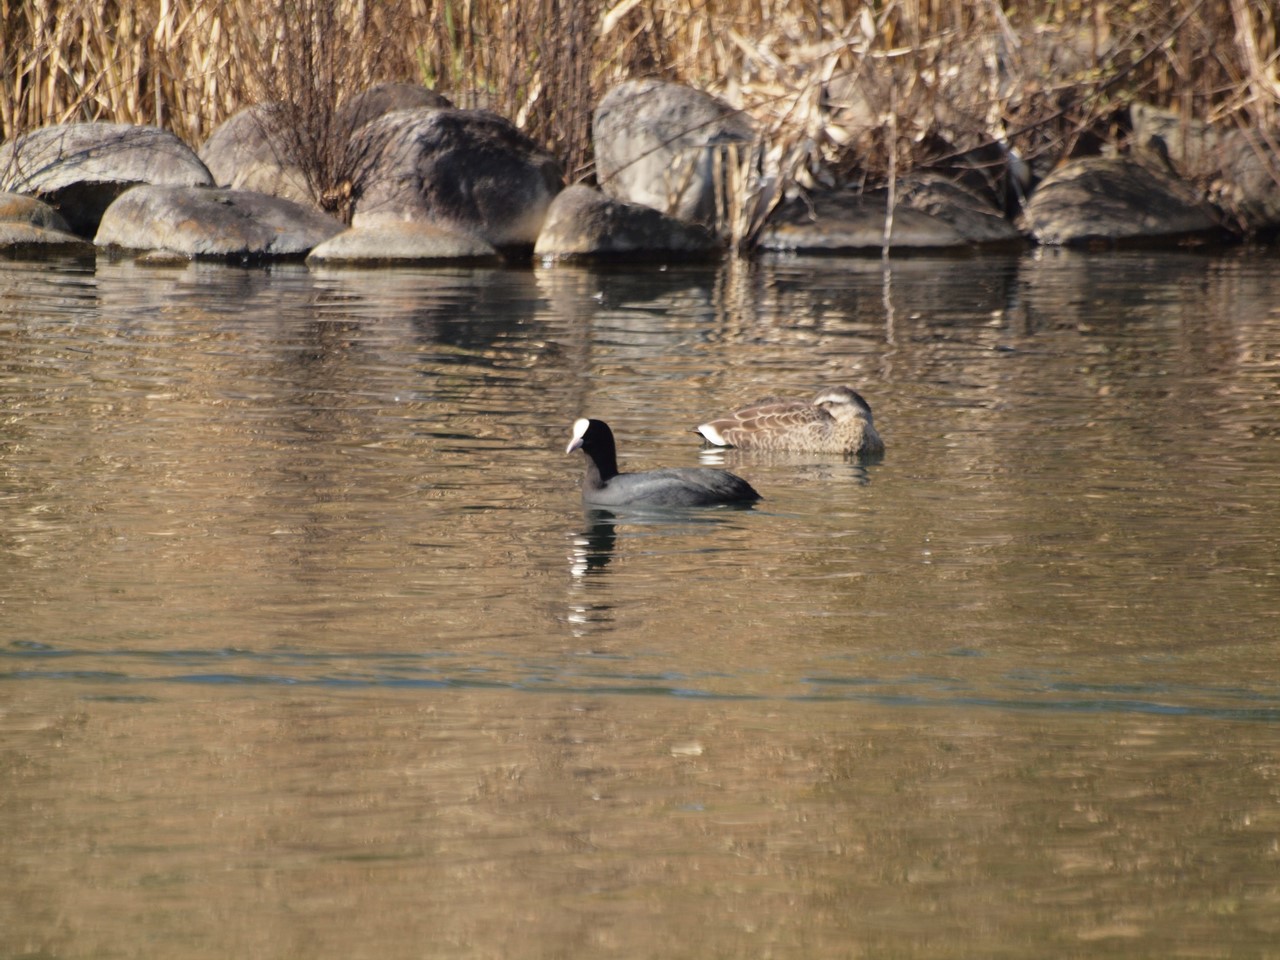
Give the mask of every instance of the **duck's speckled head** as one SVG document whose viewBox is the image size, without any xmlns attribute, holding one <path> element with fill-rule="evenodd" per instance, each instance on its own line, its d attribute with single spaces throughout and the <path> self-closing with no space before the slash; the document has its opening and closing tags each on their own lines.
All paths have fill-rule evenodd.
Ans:
<svg viewBox="0 0 1280 960">
<path fill-rule="evenodd" d="M 869 423 L 873 423 L 873 415 L 869 404 L 860 394 L 846 386 L 835 386 L 823 390 L 813 399 L 813 405 L 827 409 L 836 419 L 846 419 L 857 417 L 865 420 Z"/>
</svg>

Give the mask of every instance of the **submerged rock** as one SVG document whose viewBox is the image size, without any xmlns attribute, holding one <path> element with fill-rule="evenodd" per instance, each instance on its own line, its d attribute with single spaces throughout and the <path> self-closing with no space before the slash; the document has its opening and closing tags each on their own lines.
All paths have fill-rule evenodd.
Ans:
<svg viewBox="0 0 1280 960">
<path fill-rule="evenodd" d="M 906 178 L 898 186 L 889 245 L 890 249 L 959 249 L 983 246 L 1024 244 L 1021 233 L 985 198 L 967 190 L 942 175 L 925 173 Z M 864 192 L 847 189 L 820 193 L 810 198 L 792 200 L 780 207 L 761 234 L 760 245 L 764 250 L 833 253 L 877 252 L 884 247 L 888 196 L 886 189 Z"/>
<path fill-rule="evenodd" d="M 500 262 L 500 255 L 492 245 L 478 238 L 446 229 L 432 223 L 388 219 L 369 218 L 360 226 L 343 231 L 317 246 L 307 257 L 308 264 L 399 265 L 465 262 L 469 263 Z"/>
<path fill-rule="evenodd" d="M 55 206 L 75 234 L 92 238 L 105 210 L 125 191 L 138 184 L 160 184 L 190 186 L 211 186 L 214 180 L 205 165 L 188 146 L 171 133 L 156 127 L 108 123 L 75 123 L 37 129 L 0 147 L 0 190 L 32 194 Z"/>
<path fill-rule="evenodd" d="M 0 255 L 24 258 L 73 254 L 91 254 L 94 249 L 91 243 L 71 233 L 64 219 L 49 205 L 31 196 L 13 193 L 0 193 Z"/>
<path fill-rule="evenodd" d="M 143 251 L 167 251 L 195 258 L 214 258 L 232 260 L 258 260 L 303 257 L 317 245 L 342 230 L 341 223 L 317 211 L 285 199 L 248 191 L 151 185 L 135 187 L 122 195 L 104 214 L 95 242 L 98 246 Z"/>
<path fill-rule="evenodd" d="M 1226 236 L 1218 213 L 1187 184 L 1133 159 L 1092 156 L 1069 161 L 1044 179 L 1031 197 L 1022 216 L 1023 226 L 1037 242 L 1048 245 L 1131 244 L 1156 245 L 1223 240 Z"/>
<path fill-rule="evenodd" d="M 621 202 L 606 197 L 598 191 L 582 185 L 575 185 L 564 190 L 553 201 L 534 250 L 536 256 L 549 260 L 578 259 L 643 259 L 678 253 L 693 256 L 706 256 L 715 252 L 720 246 L 709 232 L 696 224 L 687 224 L 646 206 Z"/>
</svg>

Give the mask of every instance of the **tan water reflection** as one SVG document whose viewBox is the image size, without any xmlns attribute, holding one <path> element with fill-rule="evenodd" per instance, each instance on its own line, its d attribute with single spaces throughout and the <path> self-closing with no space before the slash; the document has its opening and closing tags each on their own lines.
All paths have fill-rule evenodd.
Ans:
<svg viewBox="0 0 1280 960">
<path fill-rule="evenodd" d="M 586 271 L 150 271 L 120 262 L 56 271 L 0 264 L 0 956 L 311 957 L 682 957 L 1271 956 L 1280 937 L 1280 445 L 1280 278 L 1266 253 L 1215 258 L 1034 256 L 969 262 L 787 262 L 621 275 Z M 562 456 L 568 423 L 588 410 L 615 422 L 627 466 L 698 462 L 687 427 L 758 390 L 803 393 L 828 379 L 858 383 L 873 401 L 890 450 L 880 464 L 716 454 L 766 493 L 758 509 L 665 519 L 584 517 L 576 491 L 581 462 Z"/>
<path fill-rule="evenodd" d="M 4 945 L 11 955 L 562 957 L 566 956 L 1134 956 L 1233 955 L 1230 943 L 1272 944 L 1280 933 L 1280 890 L 1259 880 L 1280 868 L 1280 773 L 1269 728 L 1161 718 L 1078 719 L 937 709 L 905 715 L 849 705 L 678 702 L 660 698 L 546 697 L 511 694 L 259 696 L 203 691 L 193 698 L 121 703 L 20 688 L 8 698 L 3 719 L 4 821 L 0 850 L 6 865 Z"/>
</svg>

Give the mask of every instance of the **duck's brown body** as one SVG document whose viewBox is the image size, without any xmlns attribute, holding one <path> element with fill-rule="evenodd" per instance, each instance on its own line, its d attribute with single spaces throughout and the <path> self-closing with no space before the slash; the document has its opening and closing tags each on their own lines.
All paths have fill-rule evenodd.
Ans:
<svg viewBox="0 0 1280 960">
<path fill-rule="evenodd" d="M 710 444 L 748 450 L 828 453 L 848 456 L 882 454 L 885 446 L 875 427 L 870 407 L 860 395 L 847 387 L 840 386 L 822 390 L 810 401 L 767 398 L 724 417 L 700 425 L 697 430 Z"/>
</svg>

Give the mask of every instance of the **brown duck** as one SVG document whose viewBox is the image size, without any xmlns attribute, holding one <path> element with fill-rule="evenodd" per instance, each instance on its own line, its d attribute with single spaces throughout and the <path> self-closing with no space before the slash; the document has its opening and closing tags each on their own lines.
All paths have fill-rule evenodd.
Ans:
<svg viewBox="0 0 1280 960">
<path fill-rule="evenodd" d="M 768 398 L 723 417 L 698 425 L 697 430 L 711 445 L 749 450 L 831 453 L 846 455 L 874 455 L 884 453 L 884 444 L 874 425 L 871 407 L 860 394 L 844 385 L 821 390 L 811 401 Z"/>
</svg>

